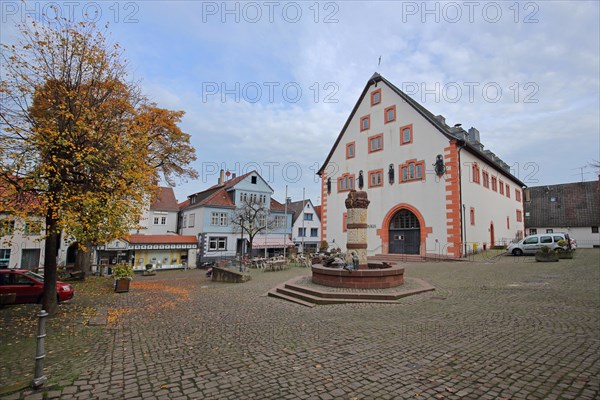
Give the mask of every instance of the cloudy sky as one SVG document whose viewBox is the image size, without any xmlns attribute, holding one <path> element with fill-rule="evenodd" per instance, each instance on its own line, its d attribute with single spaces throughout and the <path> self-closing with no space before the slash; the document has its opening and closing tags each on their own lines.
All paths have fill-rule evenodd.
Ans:
<svg viewBox="0 0 600 400">
<path fill-rule="evenodd" d="M 377 71 L 434 113 L 445 115 L 448 124 L 479 128 L 482 142 L 511 166 L 515 175 L 530 186 L 581 181 L 597 179 L 597 171 L 587 165 L 600 159 L 600 10 L 598 1 L 460 2 L 384 1 L 294 2 L 90 1 L 53 2 L 65 16 L 108 22 L 111 38 L 125 48 L 132 78 L 140 81 L 145 93 L 162 107 L 186 111 L 182 126 L 197 149 L 199 181 L 178 184 L 176 195 L 180 200 L 215 183 L 220 167 L 239 174 L 257 168 L 276 190 L 275 197 L 283 202 L 286 184 L 292 200 L 302 199 L 302 188 L 317 205 L 321 200 L 316 174 L 371 74 Z M 1 1 L 2 42 L 12 40 L 12 24 L 28 14 L 39 17 L 49 8 L 46 2 Z"/>
</svg>

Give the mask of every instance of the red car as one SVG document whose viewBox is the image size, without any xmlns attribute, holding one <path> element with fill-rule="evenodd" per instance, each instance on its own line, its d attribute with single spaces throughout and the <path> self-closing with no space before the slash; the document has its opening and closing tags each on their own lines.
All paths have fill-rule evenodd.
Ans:
<svg viewBox="0 0 600 400">
<path fill-rule="evenodd" d="M 28 270 L 6 269 L 0 269 L 0 304 L 40 303 L 42 296 L 44 284 L 44 277 Z M 57 298 L 58 302 L 65 301 L 72 299 L 74 295 L 74 288 L 70 284 L 58 281 L 56 284 Z M 16 294 L 14 299 L 10 294 Z"/>
</svg>

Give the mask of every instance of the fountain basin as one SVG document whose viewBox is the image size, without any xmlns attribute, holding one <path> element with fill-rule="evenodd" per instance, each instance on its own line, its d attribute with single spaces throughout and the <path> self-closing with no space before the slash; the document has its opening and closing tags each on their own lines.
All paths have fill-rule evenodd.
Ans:
<svg viewBox="0 0 600 400">
<path fill-rule="evenodd" d="M 396 265 L 369 263 L 369 268 L 349 271 L 344 269 L 325 267 L 319 264 L 312 265 L 312 282 L 321 285 L 331 287 L 361 289 L 384 289 L 399 286 L 404 283 L 404 268 Z"/>
</svg>

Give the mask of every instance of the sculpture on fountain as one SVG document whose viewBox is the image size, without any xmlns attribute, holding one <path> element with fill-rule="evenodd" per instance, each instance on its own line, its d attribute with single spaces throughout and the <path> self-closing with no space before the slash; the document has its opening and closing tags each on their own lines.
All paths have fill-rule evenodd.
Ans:
<svg viewBox="0 0 600 400">
<path fill-rule="evenodd" d="M 404 268 L 386 263 L 369 263 L 367 258 L 368 242 L 367 244 L 368 233 L 367 214 L 369 203 L 367 192 L 351 190 L 345 202 L 347 210 L 347 234 L 345 262 L 332 262 L 325 265 L 315 264 L 312 268 L 312 282 L 318 284 L 335 287 L 363 289 L 387 288 L 402 285 L 404 281 Z"/>
</svg>

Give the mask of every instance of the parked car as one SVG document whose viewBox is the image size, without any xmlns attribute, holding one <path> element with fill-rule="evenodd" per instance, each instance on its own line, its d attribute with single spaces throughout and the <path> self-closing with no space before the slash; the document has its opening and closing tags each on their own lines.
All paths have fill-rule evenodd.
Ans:
<svg viewBox="0 0 600 400">
<path fill-rule="evenodd" d="M 36 273 L 27 270 L 9 269 L 0 269 L 0 294 L 3 298 L 3 304 L 40 303 L 42 298 L 44 283 L 44 277 Z M 56 285 L 57 298 L 58 302 L 66 301 L 72 299 L 74 295 L 74 287 L 70 284 L 58 281 Z M 14 299 L 9 295 L 15 294 Z"/>
<path fill-rule="evenodd" d="M 520 256 L 524 254 L 535 254 L 541 247 L 546 246 L 553 250 L 560 247 L 557 243 L 561 240 L 565 240 L 567 243 L 571 243 L 570 248 L 575 249 L 576 245 L 574 240 L 570 238 L 568 234 L 564 233 L 549 233 L 545 234 L 537 234 L 531 235 L 517 242 L 513 242 L 507 247 L 507 252 L 515 256 Z"/>
</svg>

